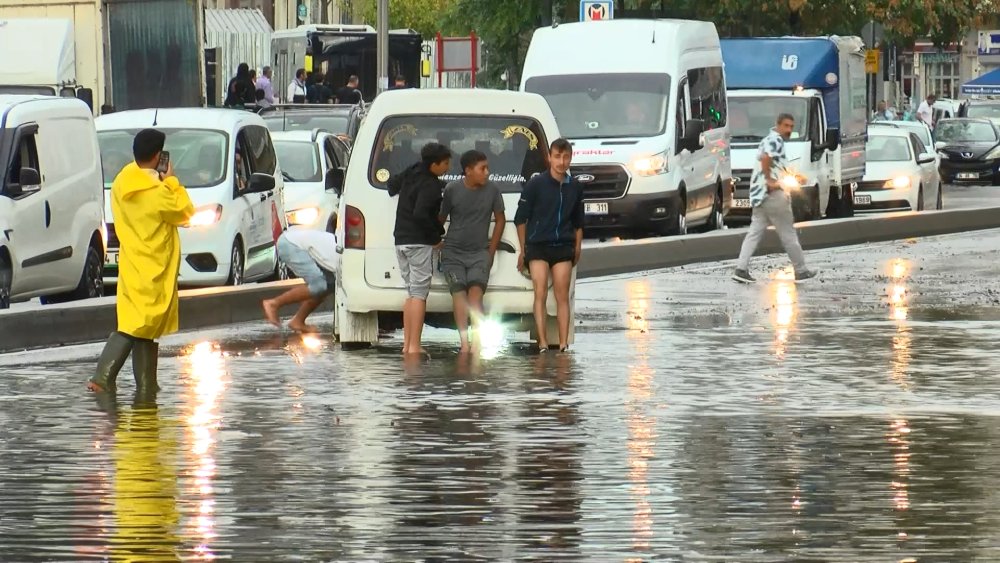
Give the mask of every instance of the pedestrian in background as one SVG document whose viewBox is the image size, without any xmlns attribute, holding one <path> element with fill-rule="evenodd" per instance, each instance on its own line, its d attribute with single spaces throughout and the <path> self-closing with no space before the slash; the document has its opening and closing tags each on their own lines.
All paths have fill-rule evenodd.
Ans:
<svg viewBox="0 0 1000 563">
<path fill-rule="evenodd" d="M 783 112 L 777 119 L 775 128 L 760 142 L 751 180 L 750 193 L 752 216 L 748 233 L 744 239 L 733 279 L 743 283 L 752 283 L 756 281 L 749 272 L 750 262 L 769 225 L 774 226 L 780 241 L 793 264 L 796 283 L 816 277 L 816 273 L 807 269 L 804 256 L 795 227 L 790 195 L 782 185 L 782 177 L 795 175 L 788 169 L 784 145 L 794 129 L 794 116 Z"/>
<path fill-rule="evenodd" d="M 483 297 L 487 289 L 494 258 L 500 243 L 506 221 L 503 198 L 499 188 L 489 178 L 489 163 L 485 154 L 477 150 L 469 150 L 462 155 L 460 161 L 465 178 L 448 183 L 444 191 L 439 220 L 443 225 L 450 217 L 450 224 L 445 237 L 441 260 L 442 269 L 447 279 L 453 299 L 454 314 L 460 338 L 460 353 L 470 352 L 470 341 L 468 335 L 469 318 L 471 313 L 473 327 L 477 329 L 484 316 Z M 495 223 L 491 234 L 490 229 L 491 219 Z"/>
<path fill-rule="evenodd" d="M 275 100 L 272 79 L 272 69 L 269 65 L 262 68 L 261 76 L 256 81 L 255 85 L 257 90 L 263 90 L 264 94 L 264 99 L 269 106 L 275 104 Z"/>
<path fill-rule="evenodd" d="M 338 89 L 335 94 L 337 104 L 347 104 L 354 105 L 360 103 L 363 99 L 362 94 L 358 88 L 359 82 L 359 77 L 351 74 L 346 85 Z"/>
<path fill-rule="evenodd" d="M 251 105 L 255 103 L 255 93 L 256 89 L 250 75 L 249 67 L 247 63 L 240 63 L 238 67 L 237 74 L 231 79 L 227 88 L 227 94 L 224 104 L 227 107 L 242 107 L 246 105 Z"/>
<path fill-rule="evenodd" d="M 891 121 L 895 119 L 895 112 L 888 109 L 886 100 L 880 100 L 877 105 L 877 109 L 873 115 L 872 121 Z"/>
<path fill-rule="evenodd" d="M 395 245 L 401 275 L 406 286 L 408 295 L 403 308 L 404 339 L 403 350 L 404 356 L 424 353 L 421 347 L 422 332 L 426 311 L 426 300 L 429 294 L 433 268 L 433 255 L 442 245 L 443 226 L 439 220 L 444 182 L 439 178 L 449 170 L 452 155 L 450 149 L 442 144 L 430 142 L 421 149 L 421 160 L 389 180 L 387 186 L 390 197 L 398 196 L 394 233 Z"/>
<path fill-rule="evenodd" d="M 308 80 L 309 84 L 307 88 L 307 99 L 308 103 L 319 104 L 327 104 L 332 102 L 333 94 L 325 83 L 325 76 L 322 72 L 317 72 L 312 74 Z"/>
<path fill-rule="evenodd" d="M 98 361 L 97 371 L 86 386 L 92 391 L 115 393 L 117 374 L 131 353 L 137 397 L 147 399 L 157 391 L 158 345 L 155 340 L 178 329 L 178 279 L 180 263 L 180 244 L 178 228 L 188 222 L 195 210 L 186 191 L 174 174 L 172 163 L 160 163 L 166 136 L 156 129 L 144 129 L 135 136 L 133 143 L 133 162 L 125 166 L 114 179 L 111 189 L 111 206 L 120 247 L 116 310 L 117 316 L 117 331 L 111 334 Z"/>
<path fill-rule="evenodd" d="M 411 88 L 407 83 L 406 78 L 402 75 L 396 75 L 392 89 L 396 90 L 399 89 L 406 89 Z"/>
<path fill-rule="evenodd" d="M 925 124 L 932 129 L 934 128 L 933 113 L 933 106 L 936 101 L 936 95 L 931 92 L 926 98 L 918 107 L 917 112 L 917 119 Z"/>
<path fill-rule="evenodd" d="M 334 234 L 323 231 L 304 229 L 287 231 L 279 237 L 276 246 L 278 258 L 306 283 L 291 289 L 275 298 L 264 300 L 262 304 L 266 320 L 276 326 L 281 327 L 279 312 L 282 306 L 299 303 L 299 309 L 288 324 L 289 328 L 297 332 L 319 332 L 316 328 L 306 323 L 307 318 L 335 289 L 336 276 L 340 268 L 340 255 L 337 251 L 337 240 Z"/>
<path fill-rule="evenodd" d="M 541 353 L 547 352 L 549 346 L 547 330 L 547 299 L 550 277 L 557 306 L 559 351 L 568 351 L 570 312 L 569 298 L 572 280 L 572 271 L 581 258 L 584 220 L 583 190 L 578 181 L 570 176 L 569 171 L 572 158 L 572 146 L 565 138 L 552 141 L 549 152 L 549 173 L 535 175 L 524 186 L 515 217 L 520 247 L 517 267 L 520 272 L 529 271 L 534 290 L 534 318 L 536 327 L 538 348 Z"/>
<path fill-rule="evenodd" d="M 306 103 L 307 89 L 306 82 L 306 71 L 302 67 L 296 70 L 296 76 L 287 88 L 287 96 L 286 103 L 302 104 Z"/>
</svg>

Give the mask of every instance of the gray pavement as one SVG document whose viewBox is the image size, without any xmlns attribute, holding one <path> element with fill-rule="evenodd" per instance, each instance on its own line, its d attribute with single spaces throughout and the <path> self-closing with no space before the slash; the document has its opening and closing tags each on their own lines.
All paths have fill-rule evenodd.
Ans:
<svg viewBox="0 0 1000 563">
<path fill-rule="evenodd" d="M 498 340 L 478 362 L 456 358 L 453 331 L 429 330 L 431 360 L 403 365 L 398 335 L 372 350 L 343 353 L 325 337 L 296 337 L 255 323 L 169 337 L 164 343 L 157 410 L 132 407 L 129 368 L 122 375 L 118 407 L 98 406 L 82 389 L 100 347 L 92 345 L 0 356 L 0 559 L 15 561 L 230 559 L 236 561 L 555 561 L 998 560 L 1000 552 L 995 512 L 1000 358 L 994 352 L 1000 318 L 999 230 L 807 253 L 822 276 L 812 284 L 793 285 L 781 256 L 755 259 L 759 284 L 741 287 L 728 279 L 730 263 L 671 269 L 639 276 L 587 280 L 578 284 L 578 340 L 571 354 L 530 355 L 523 343 Z"/>
</svg>

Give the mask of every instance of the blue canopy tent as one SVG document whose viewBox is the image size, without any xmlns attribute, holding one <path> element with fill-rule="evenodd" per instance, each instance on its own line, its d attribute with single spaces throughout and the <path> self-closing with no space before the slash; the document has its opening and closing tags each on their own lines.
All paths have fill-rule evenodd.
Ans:
<svg viewBox="0 0 1000 563">
<path fill-rule="evenodd" d="M 961 93 L 965 95 L 1000 95 L 1000 69 L 996 69 L 966 83 L 961 86 Z"/>
</svg>

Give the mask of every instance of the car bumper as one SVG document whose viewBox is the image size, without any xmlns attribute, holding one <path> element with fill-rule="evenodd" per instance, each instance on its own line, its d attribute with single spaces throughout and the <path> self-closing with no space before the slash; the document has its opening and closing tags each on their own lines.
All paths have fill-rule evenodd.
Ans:
<svg viewBox="0 0 1000 563">
<path fill-rule="evenodd" d="M 184 251 L 181 255 L 181 260 L 178 281 L 180 287 L 200 287 L 224 285 L 229 279 L 231 245 L 236 236 L 218 227 L 200 229 L 181 229 L 180 237 L 181 247 Z M 106 264 L 104 274 L 106 283 L 117 284 L 118 268 L 115 264 Z M 109 257 L 119 252 L 118 247 L 108 247 Z M 212 267 L 204 267 L 206 259 Z M 224 245 L 221 241 L 228 241 Z"/>
<path fill-rule="evenodd" d="M 732 205 L 726 215 L 726 221 L 737 224 L 751 221 L 752 211 L 750 204 L 748 187 L 738 185 L 735 189 Z M 797 189 L 790 192 L 793 208 L 796 209 L 800 206 L 804 206 L 808 204 L 807 197 L 815 187 L 809 188 Z"/>
<path fill-rule="evenodd" d="M 861 182 L 854 195 L 854 210 L 856 214 L 864 214 L 909 211 L 916 209 L 917 193 L 913 188 L 897 189 L 884 189 L 876 186 L 880 186 L 885 182 L 882 180 Z"/>
<path fill-rule="evenodd" d="M 641 231 L 657 231 L 662 229 L 674 219 L 680 207 L 680 201 L 676 191 L 648 194 L 627 194 L 619 199 L 601 200 L 585 200 L 585 234 L 595 235 Z"/>
<path fill-rule="evenodd" d="M 942 182 L 953 184 L 991 184 L 1000 172 L 1000 160 L 968 162 L 958 162 L 950 160 L 942 160 L 939 169 Z M 967 177 L 972 175 L 976 177 Z"/>
<path fill-rule="evenodd" d="M 179 287 L 201 287 L 225 285 L 228 281 L 230 265 L 227 252 L 225 262 L 219 262 L 219 257 L 215 256 L 217 264 L 215 269 L 211 271 L 199 271 L 194 268 L 189 260 L 193 256 L 201 256 L 197 254 L 182 254 L 178 282 Z M 118 266 L 106 265 L 104 271 L 104 284 L 118 284 Z M 109 249 L 109 253 L 116 253 L 119 249 Z"/>
</svg>

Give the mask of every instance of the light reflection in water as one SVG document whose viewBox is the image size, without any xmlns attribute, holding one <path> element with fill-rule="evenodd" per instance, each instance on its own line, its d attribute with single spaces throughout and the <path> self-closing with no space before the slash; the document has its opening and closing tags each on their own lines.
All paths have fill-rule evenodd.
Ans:
<svg viewBox="0 0 1000 563">
<path fill-rule="evenodd" d="M 186 419 L 190 443 L 187 453 L 188 465 L 194 468 L 189 477 L 193 477 L 188 488 L 188 496 L 196 500 L 197 512 L 191 516 L 188 525 L 190 533 L 199 542 L 193 551 L 198 560 L 214 560 L 215 556 L 211 544 L 217 534 L 215 530 L 215 509 L 214 482 L 217 470 L 214 454 L 216 435 L 221 424 L 219 404 L 226 387 L 226 356 L 217 344 L 202 342 L 185 351 L 184 359 L 187 387 L 184 398 L 188 415 Z"/>
<path fill-rule="evenodd" d="M 630 489 L 635 506 L 633 512 L 633 548 L 642 551 L 649 550 L 653 527 L 653 513 L 649 498 L 651 492 L 648 483 L 649 464 L 654 456 L 656 418 L 644 412 L 653 396 L 652 386 L 654 373 L 648 362 L 649 347 L 648 320 L 650 297 L 650 286 L 648 280 L 643 279 L 627 283 L 628 308 L 627 317 L 628 336 L 634 346 L 635 363 L 630 368 L 628 379 L 629 398 L 626 407 L 628 430 L 627 443 Z"/>
<path fill-rule="evenodd" d="M 890 281 L 888 296 L 890 319 L 896 323 L 896 333 L 893 337 L 892 348 L 893 346 L 891 377 L 894 382 L 905 390 L 909 390 L 911 386 L 908 377 L 908 370 L 911 360 L 911 329 L 907 322 L 908 316 L 908 300 L 909 296 L 906 284 L 911 268 L 910 262 L 904 259 L 895 259 L 888 266 L 888 274 Z"/>
<path fill-rule="evenodd" d="M 893 479 L 890 484 L 893 497 L 893 507 L 898 511 L 907 511 L 910 507 L 910 502 L 908 492 L 911 470 L 910 465 L 911 447 L 910 436 L 911 430 L 906 419 L 898 419 L 891 422 L 889 431 L 886 436 L 889 443 L 889 448 L 893 455 L 894 464 L 893 471 Z"/>
<path fill-rule="evenodd" d="M 787 348 L 788 339 L 795 322 L 797 314 L 797 291 L 794 281 L 794 273 L 790 270 L 783 270 L 776 275 L 771 285 L 773 293 L 772 324 L 775 331 L 775 356 L 779 359 L 784 359 Z"/>
</svg>

